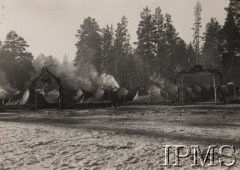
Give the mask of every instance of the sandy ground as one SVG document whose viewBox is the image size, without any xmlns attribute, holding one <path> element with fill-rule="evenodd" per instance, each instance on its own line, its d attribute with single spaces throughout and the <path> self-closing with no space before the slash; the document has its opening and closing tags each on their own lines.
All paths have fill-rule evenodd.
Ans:
<svg viewBox="0 0 240 170">
<path fill-rule="evenodd" d="M 131 107 L 123 107 L 103 109 L 81 110 L 63 110 L 65 111 L 52 110 L 12 112 L 0 113 L 0 169 L 35 169 L 39 170 L 44 169 L 161 169 L 229 169 L 228 167 L 220 167 L 218 162 L 219 154 L 216 154 L 216 166 L 208 168 L 204 167 L 191 167 L 193 160 L 192 156 L 180 159 L 182 166 L 180 167 L 163 166 L 165 158 L 163 145 L 185 145 L 190 148 L 193 145 L 200 145 L 201 150 L 206 150 L 209 145 L 217 145 L 216 153 L 221 145 L 234 145 L 236 150 L 234 156 L 236 159 L 236 164 L 231 169 L 240 169 L 240 135 L 239 131 L 240 123 L 240 109 L 220 107 L 209 108 L 197 107 L 193 108 L 181 107 L 153 106 Z M 171 152 L 170 157 L 170 164 L 175 162 L 174 156 Z"/>
</svg>

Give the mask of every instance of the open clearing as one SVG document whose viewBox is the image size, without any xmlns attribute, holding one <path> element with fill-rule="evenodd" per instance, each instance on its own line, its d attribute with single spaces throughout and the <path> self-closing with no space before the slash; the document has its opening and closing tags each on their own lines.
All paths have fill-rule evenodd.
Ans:
<svg viewBox="0 0 240 170">
<path fill-rule="evenodd" d="M 206 150 L 209 145 L 234 145 L 236 150 L 235 154 L 236 160 L 236 164 L 231 169 L 240 169 L 240 135 L 239 131 L 240 123 L 240 108 L 236 107 L 220 106 L 198 106 L 194 107 L 164 106 L 130 106 L 102 109 L 80 110 L 65 110 L 61 111 L 57 110 L 25 111 L 13 111 L 0 114 L 0 169 L 162 169 L 190 169 L 193 162 L 191 157 L 179 159 L 183 166 L 178 168 L 163 166 L 164 160 L 164 150 L 163 145 L 185 145 L 190 148 L 193 145 L 199 145 L 202 150 Z M 219 165 L 208 169 L 230 169 L 227 167 L 220 167 L 218 161 L 219 155 L 216 153 L 216 163 Z M 173 157 L 170 153 L 170 163 L 174 163 Z M 194 167 L 194 169 L 202 169 L 202 167 Z"/>
</svg>

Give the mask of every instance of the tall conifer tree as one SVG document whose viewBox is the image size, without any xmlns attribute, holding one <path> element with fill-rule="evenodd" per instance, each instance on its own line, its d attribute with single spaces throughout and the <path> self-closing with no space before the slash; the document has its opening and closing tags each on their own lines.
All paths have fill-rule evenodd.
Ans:
<svg viewBox="0 0 240 170">
<path fill-rule="evenodd" d="M 200 43 L 201 35 L 200 37 L 201 22 L 202 18 L 201 17 L 202 8 L 200 2 L 198 1 L 194 9 L 195 20 L 194 24 L 194 28 L 191 28 L 194 30 L 193 41 L 193 46 L 195 51 L 196 63 L 196 64 L 200 64 L 201 63 L 200 54 Z"/>
</svg>

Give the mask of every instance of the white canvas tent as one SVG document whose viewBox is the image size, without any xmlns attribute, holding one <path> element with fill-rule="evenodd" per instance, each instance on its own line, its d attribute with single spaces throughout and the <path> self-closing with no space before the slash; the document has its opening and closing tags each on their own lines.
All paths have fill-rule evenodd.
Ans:
<svg viewBox="0 0 240 170">
<path fill-rule="evenodd" d="M 7 103 L 4 104 L 6 105 L 19 105 L 21 102 L 23 94 L 23 92 L 18 91 L 16 92 L 15 92 Z"/>
<path fill-rule="evenodd" d="M 8 94 L 4 89 L 0 88 L 0 100 L 2 103 L 3 105 L 4 103 L 4 101 L 8 95 Z"/>
<path fill-rule="evenodd" d="M 134 97 L 134 101 L 151 102 L 163 102 L 170 101 L 172 99 L 171 95 L 172 94 L 165 91 L 165 90 L 155 84 L 150 85 L 147 89 L 146 87 L 146 91 L 145 89 L 143 94 L 142 90 L 143 92 L 142 88 L 138 90 L 136 91 L 138 91 L 136 96 Z"/>
<path fill-rule="evenodd" d="M 58 103 L 59 97 L 59 91 L 56 89 L 53 90 L 45 94 L 44 97 L 48 103 Z"/>
</svg>

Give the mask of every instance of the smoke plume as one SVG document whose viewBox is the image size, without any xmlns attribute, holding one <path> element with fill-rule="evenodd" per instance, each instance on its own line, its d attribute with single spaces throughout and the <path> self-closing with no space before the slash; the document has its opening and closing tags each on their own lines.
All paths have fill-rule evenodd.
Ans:
<svg viewBox="0 0 240 170">
<path fill-rule="evenodd" d="M 155 73 L 154 72 L 152 76 L 150 76 L 151 83 L 152 81 L 153 83 L 158 85 L 162 88 L 164 88 L 165 84 L 165 79 L 159 74 Z"/>
<path fill-rule="evenodd" d="M 100 84 L 100 85 L 109 90 L 112 90 L 116 88 L 119 88 L 119 84 L 118 83 L 113 76 L 105 73 L 104 73 L 99 76 Z"/>
<path fill-rule="evenodd" d="M 16 92 L 17 91 L 13 89 L 10 84 L 7 80 L 6 76 L 2 70 L 0 70 L 0 100 L 6 99 L 5 98 L 9 95 L 7 94 L 12 93 Z"/>
<path fill-rule="evenodd" d="M 57 72 L 58 75 L 63 78 L 63 80 L 67 86 L 72 88 L 76 90 L 80 89 L 80 88 L 88 91 L 92 91 L 99 87 L 101 87 L 108 90 L 112 90 L 120 87 L 118 83 L 112 75 L 104 73 L 100 74 L 98 72 L 94 66 L 91 63 L 87 62 L 77 67 L 74 66 L 73 63 L 67 62 L 69 61 L 65 59 L 58 67 Z"/>
</svg>

